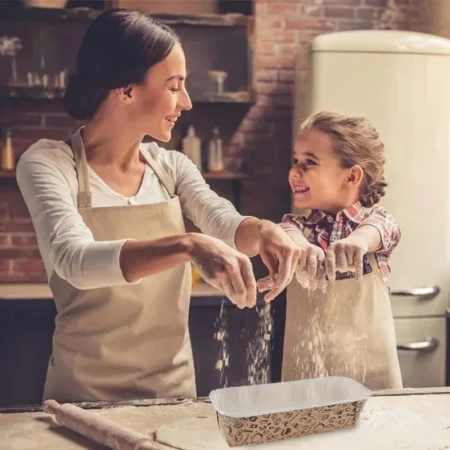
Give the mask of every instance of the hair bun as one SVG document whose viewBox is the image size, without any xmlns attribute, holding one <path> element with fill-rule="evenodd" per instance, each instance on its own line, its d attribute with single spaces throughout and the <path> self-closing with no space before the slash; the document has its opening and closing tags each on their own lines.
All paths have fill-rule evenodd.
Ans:
<svg viewBox="0 0 450 450">
<path fill-rule="evenodd" d="M 384 178 L 373 185 L 367 188 L 366 192 L 362 200 L 363 206 L 370 207 L 378 203 L 385 194 L 385 189 L 387 186 L 387 184 Z"/>
<path fill-rule="evenodd" d="M 64 106 L 70 116 L 78 120 L 85 120 L 91 118 L 102 101 L 106 98 L 107 90 L 94 87 L 89 79 L 79 74 L 69 75 L 69 80 L 64 97 Z"/>
</svg>

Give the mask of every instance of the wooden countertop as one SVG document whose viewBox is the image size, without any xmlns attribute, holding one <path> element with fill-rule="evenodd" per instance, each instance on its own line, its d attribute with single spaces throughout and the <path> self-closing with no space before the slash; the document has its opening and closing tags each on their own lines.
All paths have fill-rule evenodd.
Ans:
<svg viewBox="0 0 450 450">
<path fill-rule="evenodd" d="M 31 299 L 52 299 L 53 296 L 48 285 L 44 284 L 0 284 L 0 300 Z M 224 295 L 218 290 L 205 282 L 193 286 L 192 293 L 192 297 L 223 297 Z"/>
<path fill-rule="evenodd" d="M 427 389 L 406 389 L 399 391 L 382 391 L 375 393 L 367 402 L 356 427 L 341 431 L 324 433 L 262 445 L 260 450 L 378 450 L 445 450 L 450 448 L 450 388 L 429 388 Z M 103 404 L 103 409 L 97 404 L 81 404 L 81 406 L 95 408 L 93 412 L 144 434 L 154 440 L 156 449 L 201 450 L 199 449 L 224 450 L 229 449 L 218 429 L 215 411 L 207 399 L 196 399 L 192 400 L 144 400 L 119 404 Z M 78 450 L 83 449 L 100 450 L 105 448 L 62 427 L 43 412 L 1 413 L 0 409 L 0 441 L 6 450 Z M 241 449 L 256 450 L 256 447 L 241 447 Z"/>
</svg>

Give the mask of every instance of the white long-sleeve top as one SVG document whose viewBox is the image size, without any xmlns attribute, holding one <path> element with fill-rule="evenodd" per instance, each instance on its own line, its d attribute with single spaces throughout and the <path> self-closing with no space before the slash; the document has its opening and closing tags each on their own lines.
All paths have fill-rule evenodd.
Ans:
<svg viewBox="0 0 450 450">
<path fill-rule="evenodd" d="M 29 210 L 36 233 L 38 245 L 48 279 L 54 272 L 80 290 L 127 284 L 120 267 L 119 258 L 121 249 L 126 240 L 97 242 L 77 211 L 77 201 L 78 185 L 72 149 L 63 142 L 45 139 L 41 139 L 32 145 L 21 157 L 17 167 L 17 179 L 19 187 Z M 240 215 L 229 201 L 220 197 L 210 189 L 196 166 L 182 153 L 175 151 L 168 151 L 154 143 L 142 143 L 140 151 L 150 153 L 173 177 L 183 212 L 204 233 L 219 239 L 233 247 L 236 230 L 245 217 Z M 151 204 L 167 201 L 171 198 L 151 168 L 147 165 L 141 186 L 137 194 L 129 198 L 113 191 L 92 169 L 88 168 L 93 207 Z"/>
</svg>

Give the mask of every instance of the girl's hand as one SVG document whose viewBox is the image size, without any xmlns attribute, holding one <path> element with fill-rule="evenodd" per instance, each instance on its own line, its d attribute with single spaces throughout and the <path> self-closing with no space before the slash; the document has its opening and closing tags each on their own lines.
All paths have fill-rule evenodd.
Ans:
<svg viewBox="0 0 450 450">
<path fill-rule="evenodd" d="M 366 240 L 359 237 L 350 235 L 346 238 L 335 242 L 330 245 L 326 253 L 326 258 L 325 262 L 327 278 L 331 281 L 335 280 L 337 271 L 344 273 L 350 271 L 355 273 L 355 277 L 358 281 L 362 278 L 363 272 L 363 257 L 368 251 L 368 245 Z"/>
</svg>

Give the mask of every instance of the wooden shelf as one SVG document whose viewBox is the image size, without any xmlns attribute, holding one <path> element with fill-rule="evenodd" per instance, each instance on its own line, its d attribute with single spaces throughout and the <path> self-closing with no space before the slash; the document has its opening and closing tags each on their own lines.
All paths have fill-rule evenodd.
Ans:
<svg viewBox="0 0 450 450">
<path fill-rule="evenodd" d="M 234 172 L 223 170 L 225 171 L 211 172 L 206 172 L 202 173 L 203 177 L 207 180 L 241 180 L 247 178 L 245 174 L 238 172 Z M 0 171 L 0 180 L 15 180 L 16 176 L 15 175 L 15 171 Z"/>
<path fill-rule="evenodd" d="M 64 95 L 65 89 L 59 88 L 27 87 L 29 86 L 0 86 L 0 98 L 28 98 L 42 100 L 47 100 L 62 99 Z M 191 98 L 194 103 L 242 104 L 253 104 L 255 96 L 251 92 L 245 91 L 240 91 L 238 92 L 225 92 L 220 95 L 214 93 L 206 92 L 199 93 L 195 92 L 191 94 Z"/>
<path fill-rule="evenodd" d="M 223 170 L 224 171 L 212 172 L 204 172 L 202 173 L 203 177 L 207 180 L 241 180 L 246 178 L 248 177 L 244 174 L 239 172 L 234 172 Z"/>
<path fill-rule="evenodd" d="M 4 5 L 0 1 L 0 13 L 2 19 L 36 21 L 59 22 L 89 22 L 95 19 L 102 11 L 84 7 L 76 8 L 65 8 L 61 9 L 51 8 L 44 8 L 24 7 L 20 4 L 16 6 Z M 210 14 L 188 15 L 160 14 L 152 14 L 153 17 L 162 22 L 171 25 L 209 26 L 210 27 L 246 27 L 253 17 L 238 13 L 229 13 L 227 14 Z"/>
<path fill-rule="evenodd" d="M 15 180 L 16 176 L 15 171 L 6 171 L 0 170 L 0 180 Z"/>
</svg>

